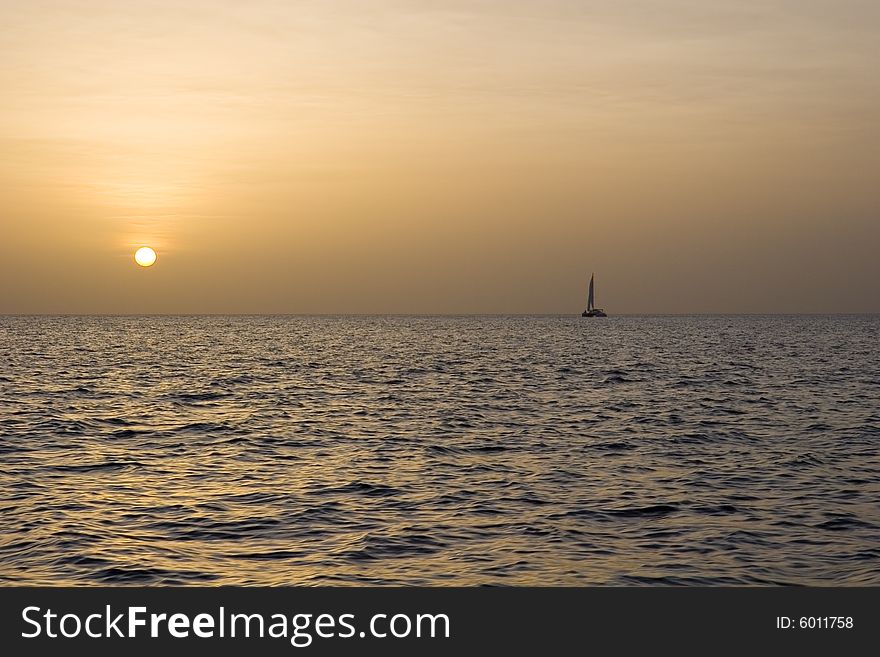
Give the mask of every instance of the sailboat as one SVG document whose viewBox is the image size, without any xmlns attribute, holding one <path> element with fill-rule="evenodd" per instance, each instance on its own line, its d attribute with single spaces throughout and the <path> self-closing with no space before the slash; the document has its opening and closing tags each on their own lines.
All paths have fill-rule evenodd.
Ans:
<svg viewBox="0 0 880 657">
<path fill-rule="evenodd" d="M 582 317 L 607 317 L 607 315 L 602 308 L 596 308 L 594 302 L 594 274 L 591 274 L 589 286 L 588 300 L 587 309 L 582 313 Z"/>
</svg>

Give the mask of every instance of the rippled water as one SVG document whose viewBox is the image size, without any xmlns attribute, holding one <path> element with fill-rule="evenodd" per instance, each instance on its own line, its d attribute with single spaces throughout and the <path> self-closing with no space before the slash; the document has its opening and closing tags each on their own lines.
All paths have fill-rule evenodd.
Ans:
<svg viewBox="0 0 880 657">
<path fill-rule="evenodd" d="M 4 317 L 0 318 L 0 582 L 36 584 L 654 584 L 880 584 L 880 317 L 613 317 L 603 320 L 567 317 Z"/>
</svg>

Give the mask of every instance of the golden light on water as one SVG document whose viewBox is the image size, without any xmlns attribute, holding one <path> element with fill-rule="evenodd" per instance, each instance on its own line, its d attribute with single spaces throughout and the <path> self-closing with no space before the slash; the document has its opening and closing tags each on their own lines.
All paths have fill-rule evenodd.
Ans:
<svg viewBox="0 0 880 657">
<path fill-rule="evenodd" d="M 156 252 L 152 248 L 144 246 L 138 249 L 136 252 L 134 257 L 137 264 L 143 267 L 150 267 L 156 262 L 157 256 Z"/>
</svg>

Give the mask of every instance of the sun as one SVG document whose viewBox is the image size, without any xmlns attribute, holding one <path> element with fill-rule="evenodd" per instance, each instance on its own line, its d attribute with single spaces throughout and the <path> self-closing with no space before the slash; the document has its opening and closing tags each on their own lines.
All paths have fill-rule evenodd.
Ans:
<svg viewBox="0 0 880 657">
<path fill-rule="evenodd" d="M 134 257 L 137 264 L 143 267 L 150 267 L 156 262 L 157 256 L 156 252 L 152 248 L 144 246 L 138 249 L 136 252 Z"/>
</svg>

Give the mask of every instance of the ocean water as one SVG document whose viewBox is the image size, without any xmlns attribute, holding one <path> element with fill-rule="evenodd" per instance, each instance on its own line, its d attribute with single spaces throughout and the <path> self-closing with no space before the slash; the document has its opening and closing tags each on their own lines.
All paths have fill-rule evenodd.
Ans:
<svg viewBox="0 0 880 657">
<path fill-rule="evenodd" d="M 585 320 L 578 317 L 0 317 L 0 584 L 519 585 L 637 584 L 880 585 L 880 316 L 632 316 Z"/>
</svg>

